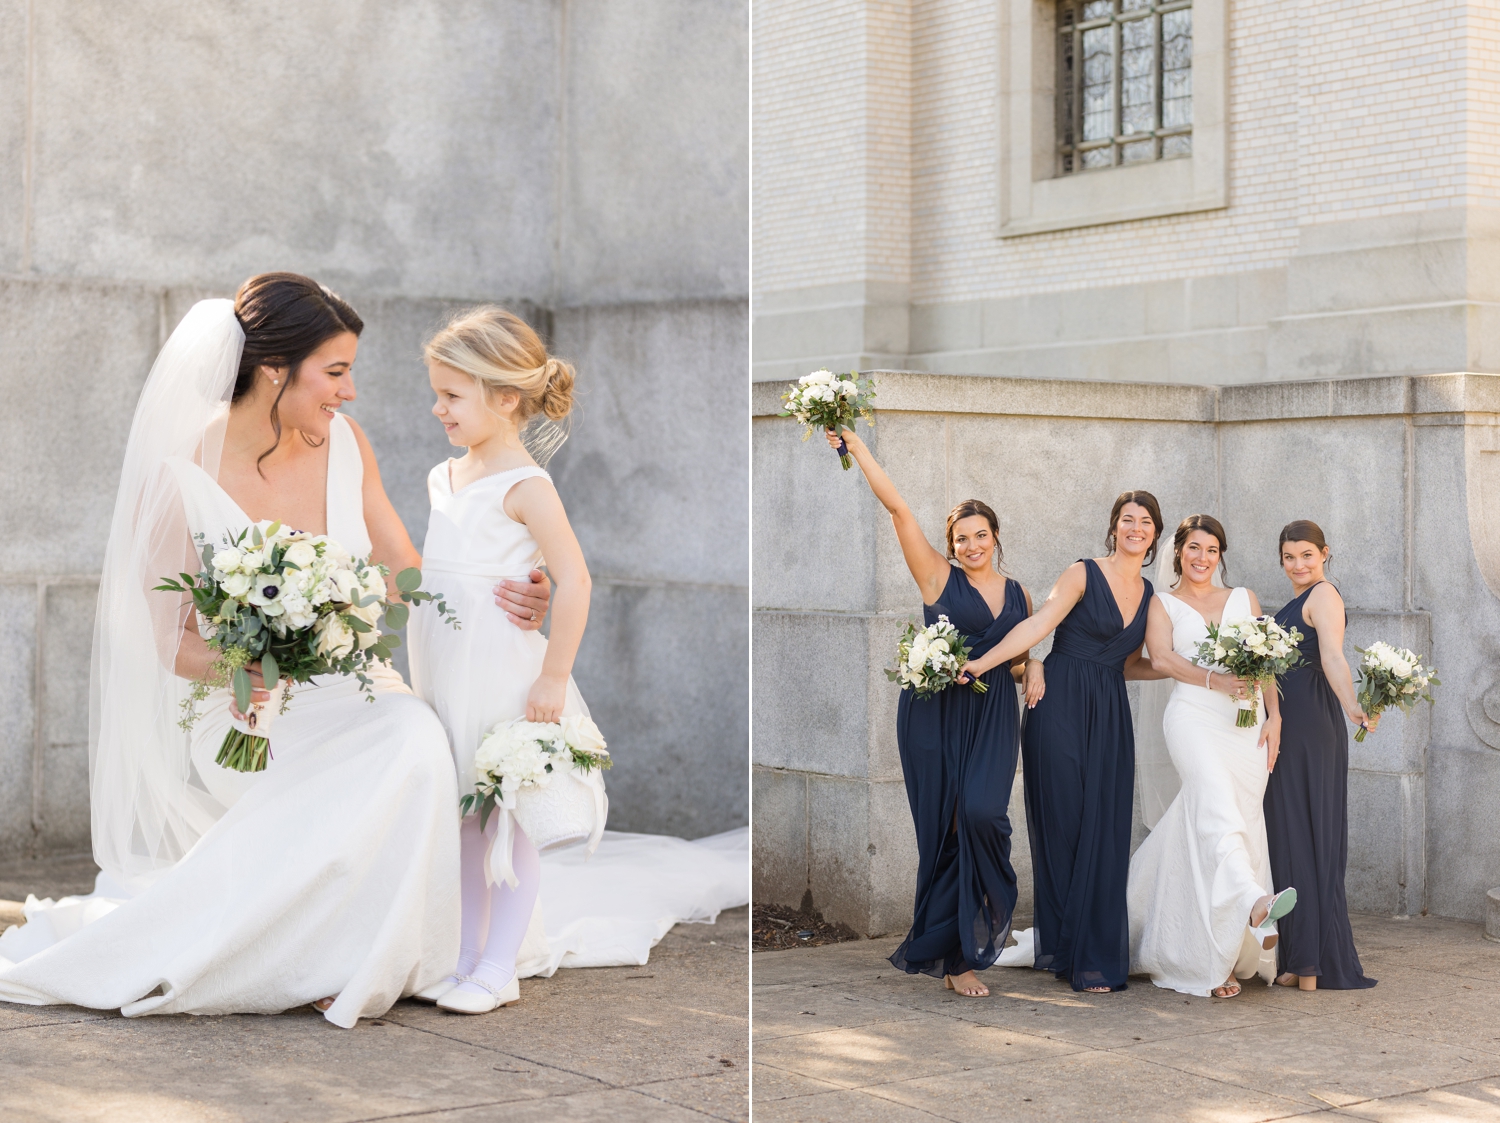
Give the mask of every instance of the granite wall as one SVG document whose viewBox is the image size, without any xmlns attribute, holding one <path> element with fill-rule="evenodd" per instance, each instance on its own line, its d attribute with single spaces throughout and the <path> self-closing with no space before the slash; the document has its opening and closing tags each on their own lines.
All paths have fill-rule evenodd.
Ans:
<svg viewBox="0 0 1500 1123">
<path fill-rule="evenodd" d="M 367 427 L 392 498 L 418 543 L 426 529 L 425 471 L 449 450 L 431 417 L 419 345 L 451 309 L 496 300 L 526 314 L 579 369 L 579 416 L 553 468 L 595 576 L 595 604 L 575 674 L 614 750 L 611 826 L 698 836 L 747 822 L 747 448 L 743 428 L 727 427 L 711 452 L 671 436 L 662 414 L 736 413 L 744 401 L 747 346 L 747 12 L 743 0 L 525 0 L 504 4 L 375 0 L 264 4 L 0 0 L 0 248 L 0 627 L 0 856 L 87 849 L 87 678 L 95 583 L 131 412 L 157 347 L 195 298 L 228 294 L 251 273 L 284 268 L 314 275 L 350 299 L 366 318 L 350 414 Z"/>
<path fill-rule="evenodd" d="M 1126 487 L 1153 490 L 1169 526 L 1195 511 L 1219 514 L 1232 540 L 1227 559 L 1235 583 L 1249 585 L 1272 611 L 1289 597 L 1276 555 L 1277 532 L 1291 518 L 1312 518 L 1323 526 L 1335 554 L 1331 568 L 1350 609 L 1349 647 L 1381 638 L 1430 654 L 1442 677 L 1435 708 L 1386 715 L 1378 734 L 1351 746 L 1349 896 L 1351 907 L 1394 915 L 1433 913 L 1479 920 L 1486 890 L 1500 883 L 1500 838 L 1492 828 L 1500 786 L 1500 450 L 1500 375 L 1457 374 L 1219 387 L 876 372 L 881 410 L 866 438 L 935 542 L 953 503 L 975 495 L 997 508 L 1006 568 L 1040 601 L 1067 563 L 1102 553 L 1110 503 Z M 869 935 L 902 931 L 910 920 L 916 852 L 894 738 L 897 690 L 884 676 L 900 630 L 919 604 L 887 518 L 855 470 L 846 475 L 822 445 L 803 445 L 795 422 L 775 417 L 779 384 L 754 386 L 754 726 L 755 890 L 758 900 L 811 905 Z M 1030 914 L 1029 864 L 1018 779 L 1012 805 L 1022 914 Z"/>
</svg>

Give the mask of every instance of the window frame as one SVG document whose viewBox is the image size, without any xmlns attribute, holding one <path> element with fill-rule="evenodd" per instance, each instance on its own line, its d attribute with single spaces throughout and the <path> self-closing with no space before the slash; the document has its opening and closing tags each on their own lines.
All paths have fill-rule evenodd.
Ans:
<svg viewBox="0 0 1500 1123">
<path fill-rule="evenodd" d="M 1227 207 L 1227 32 L 1228 0 L 1193 0 L 1192 155 L 1062 173 L 1058 125 L 1056 0 L 996 0 L 1000 4 L 999 81 L 999 237 L 1004 238 Z M 1169 6 L 1160 0 L 1152 8 Z"/>
</svg>

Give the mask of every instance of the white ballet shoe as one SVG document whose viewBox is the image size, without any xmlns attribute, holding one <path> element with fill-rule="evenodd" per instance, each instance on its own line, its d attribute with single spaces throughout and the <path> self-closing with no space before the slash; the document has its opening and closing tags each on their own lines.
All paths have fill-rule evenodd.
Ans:
<svg viewBox="0 0 1500 1123">
<path fill-rule="evenodd" d="M 458 1013 L 471 1014 L 488 1013 L 500 1007 L 512 1004 L 519 1000 L 519 980 L 514 976 L 503 988 L 496 988 L 482 979 L 466 975 L 459 982 L 472 984 L 487 993 L 477 994 L 460 990 L 456 987 L 435 1002 L 439 1008 Z"/>
<path fill-rule="evenodd" d="M 457 976 L 450 975 L 436 983 L 413 994 L 411 998 L 417 1001 L 434 1004 L 460 984 Z"/>
</svg>

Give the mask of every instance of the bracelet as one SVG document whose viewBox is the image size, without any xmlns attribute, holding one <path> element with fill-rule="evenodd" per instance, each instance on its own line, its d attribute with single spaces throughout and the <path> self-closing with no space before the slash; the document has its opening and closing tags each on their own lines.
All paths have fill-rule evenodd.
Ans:
<svg viewBox="0 0 1500 1123">
<path fill-rule="evenodd" d="M 1210 669 L 1206 670 L 1205 685 L 1205 689 L 1211 690 L 1211 680 L 1212 670 Z"/>
</svg>

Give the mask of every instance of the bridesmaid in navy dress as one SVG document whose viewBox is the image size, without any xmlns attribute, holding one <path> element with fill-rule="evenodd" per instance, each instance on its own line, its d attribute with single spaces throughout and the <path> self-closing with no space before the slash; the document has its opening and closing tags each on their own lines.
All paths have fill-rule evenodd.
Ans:
<svg viewBox="0 0 1500 1123">
<path fill-rule="evenodd" d="M 1280 679 L 1283 726 L 1280 755 L 1263 797 L 1273 883 L 1298 886 L 1298 907 L 1280 921 L 1277 984 L 1305 989 L 1367 989 L 1377 982 L 1365 976 L 1355 948 L 1346 905 L 1348 729 L 1343 719 L 1373 730 L 1379 721 L 1361 710 L 1343 648 L 1347 617 L 1341 596 L 1323 573 L 1330 554 L 1321 529 L 1312 521 L 1298 520 L 1283 528 L 1279 541 L 1280 559 L 1297 595 L 1275 615 L 1279 624 L 1303 631 L 1302 663 Z"/>
<path fill-rule="evenodd" d="M 1059 578 L 1042 609 L 971 668 L 981 671 L 1026 649 L 1057 629 L 1046 663 L 1044 693 L 1028 713 L 1022 743 L 1028 825 L 1034 870 L 1036 968 L 1051 971 L 1076 989 L 1099 993 L 1126 989 L 1130 958 L 1126 891 L 1130 854 L 1134 782 L 1134 737 L 1125 679 L 1159 677 L 1141 658 L 1152 587 L 1140 571 L 1154 559 L 1161 522 L 1157 499 L 1146 491 L 1126 491 L 1116 500 L 1111 514 L 1107 557 L 1077 561 Z"/>
<path fill-rule="evenodd" d="M 889 961 L 904 972 L 944 978 L 945 986 L 967 996 L 981 997 L 990 993 L 974 972 L 991 967 L 1006 943 L 1017 898 L 1016 878 L 1010 860 L 1011 826 L 1007 812 L 1017 759 L 1019 713 L 1010 663 L 981 676 L 991 689 L 981 695 L 966 687 L 953 687 L 924 700 L 903 689 L 898 702 L 897 739 L 918 845 L 917 887 L 912 928 Z M 922 594 L 925 625 L 946 615 L 976 653 L 986 652 L 1030 614 L 1030 597 L 1019 583 L 996 572 L 1000 553 L 995 512 L 977 499 L 958 504 L 947 518 L 947 557 L 930 546 L 910 509 L 862 441 L 847 429 L 842 436 L 877 498 L 890 513 L 908 566 Z"/>
</svg>

